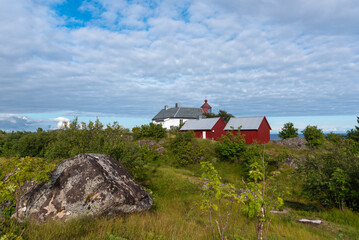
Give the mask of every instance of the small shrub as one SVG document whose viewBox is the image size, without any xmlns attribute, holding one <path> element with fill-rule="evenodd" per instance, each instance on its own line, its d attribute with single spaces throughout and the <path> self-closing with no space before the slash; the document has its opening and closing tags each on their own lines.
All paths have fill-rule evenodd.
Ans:
<svg viewBox="0 0 359 240">
<path fill-rule="evenodd" d="M 179 132 L 176 136 L 175 138 L 171 139 L 169 146 L 169 149 L 173 155 L 176 161 L 176 164 L 183 166 L 194 163 L 198 163 L 200 159 L 204 154 L 203 148 L 202 147 L 194 138 L 195 134 L 191 131 L 186 131 L 188 132 Z"/>
<path fill-rule="evenodd" d="M 118 160 L 125 166 L 127 170 L 133 178 L 141 182 L 146 180 L 147 176 L 146 172 L 145 163 L 141 149 L 137 144 L 121 141 L 116 143 L 107 143 L 104 148 L 104 153 Z"/>
<path fill-rule="evenodd" d="M 318 129 L 317 126 L 312 126 L 308 125 L 302 132 L 304 135 L 305 140 L 307 141 L 307 145 L 312 148 L 315 148 L 320 146 L 324 143 L 325 139 L 324 135 L 321 129 Z"/>
<path fill-rule="evenodd" d="M 105 240 L 127 240 L 127 238 L 123 238 L 109 232 L 107 232 L 106 235 Z"/>
<path fill-rule="evenodd" d="M 202 199 L 201 203 L 200 208 L 209 214 L 209 224 L 211 227 L 213 238 L 225 239 L 226 233 L 233 226 L 229 226 L 230 222 L 229 216 L 234 214 L 235 210 L 234 209 L 239 207 L 238 205 L 243 201 L 240 197 L 235 188 L 232 184 L 223 184 L 222 180 L 217 171 L 214 167 L 212 163 L 208 162 L 201 162 L 202 175 L 201 178 L 202 181 L 206 182 L 205 188 L 203 188 Z M 218 229 L 218 234 L 216 230 L 216 229 Z"/>
<path fill-rule="evenodd" d="M 244 154 L 246 150 L 246 146 L 245 142 L 244 135 L 240 134 L 240 129 L 239 129 L 237 134 L 235 135 L 229 131 L 224 135 L 220 138 L 220 140 L 217 144 L 216 148 L 216 152 L 219 158 L 223 161 L 235 162 L 239 161 L 240 157 Z"/>
<path fill-rule="evenodd" d="M 8 174 L 5 178 L 0 181 L 0 206 L 4 207 L 4 209 L 0 209 L 0 216 L 5 216 L 3 217 L 8 218 L 12 215 L 15 206 L 17 206 L 18 202 L 24 191 L 21 187 L 25 182 L 30 181 L 36 181 L 37 183 L 49 181 L 50 177 L 49 173 L 54 169 L 55 165 L 49 163 L 44 159 L 27 157 L 25 158 L 11 158 L 6 165 L 2 165 L 1 167 L 7 170 Z"/>
<path fill-rule="evenodd" d="M 331 142 L 334 143 L 338 143 L 342 141 L 343 139 L 343 135 L 334 133 L 332 132 L 330 132 L 330 133 L 326 135 L 326 139 Z"/>
</svg>

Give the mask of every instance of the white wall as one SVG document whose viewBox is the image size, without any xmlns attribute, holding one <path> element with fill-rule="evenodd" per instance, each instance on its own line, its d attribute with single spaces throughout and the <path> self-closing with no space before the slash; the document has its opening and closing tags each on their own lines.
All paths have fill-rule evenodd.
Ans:
<svg viewBox="0 0 359 240">
<path fill-rule="evenodd" d="M 180 124 L 180 120 L 184 121 L 183 122 L 183 123 L 187 121 L 188 120 L 190 119 L 166 119 L 162 122 L 158 122 L 154 121 L 151 121 L 156 124 L 161 124 L 163 128 L 165 128 L 169 130 L 170 128 L 171 130 L 171 126 L 174 127 L 178 127 Z"/>
</svg>

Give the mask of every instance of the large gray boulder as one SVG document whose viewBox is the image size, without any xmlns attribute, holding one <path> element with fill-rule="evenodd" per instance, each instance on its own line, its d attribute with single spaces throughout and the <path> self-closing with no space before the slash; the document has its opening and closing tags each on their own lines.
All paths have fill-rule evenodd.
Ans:
<svg viewBox="0 0 359 240">
<path fill-rule="evenodd" d="M 66 219 L 83 215 L 91 216 L 104 215 L 110 215 L 124 213 L 142 212 L 150 209 L 152 205 L 152 199 L 148 192 L 130 176 L 121 163 L 111 157 L 101 154 L 81 154 L 69 159 L 68 159 L 57 165 L 52 174 L 50 182 L 41 184 L 29 183 L 23 186 L 26 192 L 21 198 L 16 209 L 14 216 L 19 220 L 29 219 L 38 222 L 42 222 L 48 219 Z"/>
</svg>

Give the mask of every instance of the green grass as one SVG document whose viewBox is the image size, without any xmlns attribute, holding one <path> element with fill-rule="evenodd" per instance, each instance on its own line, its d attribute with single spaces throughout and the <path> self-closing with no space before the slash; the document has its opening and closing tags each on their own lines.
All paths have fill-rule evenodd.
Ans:
<svg viewBox="0 0 359 240">
<path fill-rule="evenodd" d="M 200 179 L 201 173 L 199 164 L 189 166 L 181 168 L 170 166 L 163 159 L 159 162 L 147 164 L 149 180 L 145 187 L 153 193 L 154 205 L 149 212 L 113 217 L 87 217 L 70 220 L 66 222 L 50 221 L 40 225 L 32 223 L 26 223 L 8 226 L 10 232 L 15 232 L 18 236 L 24 227 L 23 239 L 37 239 L 41 240 L 52 239 L 142 239 L 158 240 L 165 239 L 211 239 L 212 236 L 207 214 L 203 213 L 199 206 L 203 184 Z M 326 210 L 314 203 L 309 202 L 299 194 L 300 190 L 300 179 L 292 168 L 283 168 L 281 176 L 279 180 L 281 184 L 287 186 L 292 194 L 287 197 L 284 208 L 290 209 L 289 214 L 280 214 L 273 216 L 269 230 L 268 239 L 288 239 L 299 240 L 306 239 L 310 240 L 339 239 L 338 235 L 341 230 L 345 239 L 357 239 L 359 235 L 359 214 L 350 211 Z M 230 182 L 240 187 L 242 183 L 242 166 L 238 163 L 230 163 L 216 162 L 215 166 L 224 182 Z M 239 214 L 236 218 L 231 220 L 232 227 L 228 229 L 227 238 L 232 239 L 233 235 L 238 239 L 243 236 L 243 228 L 247 219 L 243 214 Z M 268 144 L 266 148 L 267 153 L 274 155 L 279 154 L 285 150 L 299 157 L 304 155 L 307 151 L 288 149 L 282 145 Z M 245 239 L 256 239 L 256 231 L 253 218 L 246 223 Z M 297 222 L 300 218 L 320 219 L 325 222 L 321 225 L 310 225 Z M 210 148 L 214 144 L 210 141 L 206 147 Z M 4 157 L 0 159 L 0 164 L 5 161 Z M 236 216 L 236 210 L 231 215 Z"/>
<path fill-rule="evenodd" d="M 24 237 L 30 239 L 109 239 L 110 236 L 125 239 L 211 239 L 211 230 L 208 224 L 208 218 L 201 211 L 198 204 L 202 187 L 196 172 L 189 169 L 179 169 L 168 166 L 158 167 L 152 176 L 151 185 L 156 206 L 148 212 L 139 214 L 134 214 L 113 218 L 100 217 L 96 218 L 83 218 L 69 221 L 65 223 L 51 221 L 42 225 L 28 224 Z M 343 231 L 345 239 L 355 239 L 355 236 L 359 236 L 359 215 L 350 211 L 342 212 L 334 210 L 330 211 L 308 211 L 291 209 L 289 214 L 274 217 L 269 230 L 269 239 L 314 239 L 336 239 L 339 230 Z M 308 225 L 299 223 L 295 220 L 303 217 L 323 219 L 325 223 L 319 226 Z M 234 235 L 241 236 L 246 217 L 240 214 L 235 222 Z M 245 233 L 245 239 L 256 239 L 256 234 L 253 219 L 247 223 L 247 229 Z M 222 164 L 221 172 L 227 174 L 229 179 L 235 179 L 236 169 L 226 164 Z M 232 237 L 232 228 L 228 232 L 228 237 Z"/>
</svg>

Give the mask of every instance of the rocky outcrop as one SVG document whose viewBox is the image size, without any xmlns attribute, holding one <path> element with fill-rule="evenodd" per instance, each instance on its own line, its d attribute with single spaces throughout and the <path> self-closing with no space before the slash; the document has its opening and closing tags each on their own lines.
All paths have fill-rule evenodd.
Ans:
<svg viewBox="0 0 359 240">
<path fill-rule="evenodd" d="M 157 140 L 139 140 L 138 143 L 140 147 L 146 146 L 151 150 L 153 150 L 159 153 L 164 153 L 162 152 L 166 149 L 161 145 L 166 142 L 164 141 L 166 140 L 155 141 Z"/>
<path fill-rule="evenodd" d="M 285 161 L 284 159 L 284 164 L 291 167 L 296 168 L 298 168 L 298 160 L 293 157 L 294 156 L 288 155 L 287 154 Z"/>
<path fill-rule="evenodd" d="M 14 216 L 19 220 L 29 219 L 38 222 L 42 222 L 48 219 L 66 219 L 82 215 L 94 216 L 101 215 L 110 215 L 124 213 L 142 212 L 150 209 L 152 205 L 152 198 L 144 189 L 144 188 L 133 179 L 120 162 L 108 156 L 100 154 L 81 154 L 64 161 L 56 167 L 52 174 L 50 182 L 41 184 L 29 183 L 23 186 L 26 192 L 21 198 L 16 209 Z"/>
<path fill-rule="evenodd" d="M 284 145 L 285 146 L 296 149 L 304 149 L 306 146 L 307 141 L 305 139 L 297 137 L 293 138 L 283 139 L 282 140 L 272 141 L 276 144 Z"/>
</svg>

